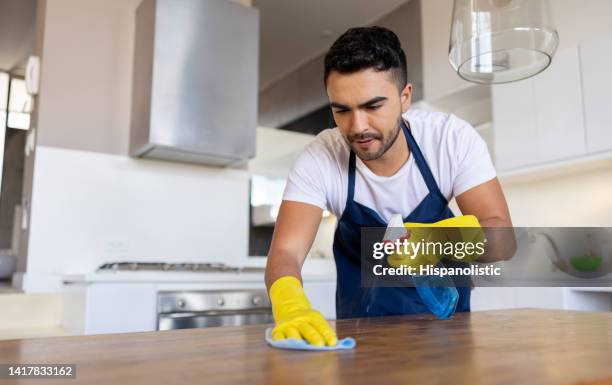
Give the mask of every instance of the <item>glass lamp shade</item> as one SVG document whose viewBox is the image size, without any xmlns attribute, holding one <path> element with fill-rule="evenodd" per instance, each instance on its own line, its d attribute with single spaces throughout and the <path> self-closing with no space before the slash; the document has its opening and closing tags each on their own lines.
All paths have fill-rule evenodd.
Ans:
<svg viewBox="0 0 612 385">
<path fill-rule="evenodd" d="M 547 0 L 455 0 L 454 4 L 449 51 L 449 60 L 452 67 L 463 79 L 476 83 L 486 84 L 505 83 L 528 78 L 546 69 L 550 64 L 559 42 L 558 34 L 554 25 Z"/>
</svg>

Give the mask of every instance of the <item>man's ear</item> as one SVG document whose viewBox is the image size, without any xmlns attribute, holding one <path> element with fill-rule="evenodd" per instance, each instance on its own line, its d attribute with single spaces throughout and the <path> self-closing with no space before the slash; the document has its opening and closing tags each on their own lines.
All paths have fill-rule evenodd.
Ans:
<svg viewBox="0 0 612 385">
<path fill-rule="evenodd" d="M 402 111 L 403 113 L 407 112 L 409 108 L 411 103 L 412 89 L 412 84 L 408 82 L 402 91 L 401 90 L 400 97 L 402 107 Z"/>
</svg>

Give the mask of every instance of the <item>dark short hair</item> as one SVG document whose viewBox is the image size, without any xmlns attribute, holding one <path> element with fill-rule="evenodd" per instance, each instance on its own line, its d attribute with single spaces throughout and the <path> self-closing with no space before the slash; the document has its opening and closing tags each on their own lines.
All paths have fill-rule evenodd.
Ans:
<svg viewBox="0 0 612 385">
<path fill-rule="evenodd" d="M 334 42 L 325 57 L 324 83 L 326 87 L 328 77 L 333 70 L 343 74 L 348 74 L 362 70 L 372 68 L 378 71 L 388 71 L 401 91 L 407 85 L 407 76 L 406 57 L 396 34 L 390 30 L 380 26 L 360 27 L 349 29 Z"/>
</svg>

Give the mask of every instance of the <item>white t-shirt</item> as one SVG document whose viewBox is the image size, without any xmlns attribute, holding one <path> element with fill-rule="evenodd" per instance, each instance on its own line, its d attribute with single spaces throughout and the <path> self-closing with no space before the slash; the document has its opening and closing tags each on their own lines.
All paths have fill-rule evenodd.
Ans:
<svg viewBox="0 0 612 385">
<path fill-rule="evenodd" d="M 486 144 L 470 124 L 451 114 L 412 109 L 403 115 L 408 122 L 414 137 L 425 158 L 442 194 L 448 200 L 478 185 L 493 179 L 496 175 Z M 330 211 L 339 219 L 345 207 L 348 189 L 348 168 L 350 148 L 337 127 L 321 131 L 303 151 L 296 160 L 290 172 L 282 200 L 296 201 L 311 204 Z M 391 216 L 398 213 L 405 217 L 411 213 L 429 192 L 411 152 L 408 160 L 394 175 L 387 177 L 375 175 L 357 156 L 354 200 L 376 211 L 387 223 Z"/>
</svg>

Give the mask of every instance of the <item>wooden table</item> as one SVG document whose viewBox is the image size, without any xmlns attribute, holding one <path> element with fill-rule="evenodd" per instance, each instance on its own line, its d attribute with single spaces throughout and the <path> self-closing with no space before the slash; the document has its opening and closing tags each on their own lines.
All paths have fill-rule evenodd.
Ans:
<svg viewBox="0 0 612 385">
<path fill-rule="evenodd" d="M 425 315 L 344 320 L 335 322 L 339 336 L 354 336 L 358 345 L 354 351 L 320 352 L 283 351 L 268 347 L 263 340 L 265 325 L 243 327 L 196 329 L 155 332 L 0 341 L 0 363 L 77 363 L 76 380 L 48 380 L 36 379 L 13 381 L 0 379 L 0 383 L 102 384 L 106 385 L 135 384 L 304 384 L 521 384 L 612 384 L 612 313 L 577 312 L 521 309 L 457 314 L 449 321 L 439 321 Z"/>
</svg>

